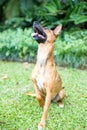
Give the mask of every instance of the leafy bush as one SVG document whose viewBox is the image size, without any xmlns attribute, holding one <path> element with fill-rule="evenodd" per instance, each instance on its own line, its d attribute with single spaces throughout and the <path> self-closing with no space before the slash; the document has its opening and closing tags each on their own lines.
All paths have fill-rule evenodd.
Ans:
<svg viewBox="0 0 87 130">
<path fill-rule="evenodd" d="M 87 32 L 86 30 L 82 31 L 79 30 L 75 31 L 72 30 L 68 32 L 62 32 L 59 38 L 56 40 L 55 45 L 54 55 L 56 63 L 60 64 L 58 65 L 77 67 L 86 67 L 87 65 Z M 31 36 L 32 31 L 31 27 L 30 29 L 25 29 L 23 30 L 19 28 L 16 30 L 8 30 L 1 33 L 0 34 L 0 59 L 5 60 L 20 61 L 24 61 L 35 62 L 36 57 L 37 49 L 38 44 L 35 42 Z"/>
<path fill-rule="evenodd" d="M 0 28 L 1 30 L 6 28 L 11 27 L 15 28 L 20 27 L 24 28 L 28 26 L 28 27 L 31 26 L 32 22 L 35 20 L 42 22 L 43 25 L 47 26 L 51 26 L 52 28 L 56 25 L 62 22 L 63 26 L 71 28 L 73 26 L 81 26 L 81 23 L 85 29 L 86 25 L 85 22 L 87 22 L 87 4 L 86 0 L 26 0 L 28 1 L 22 0 L 0 0 L 0 19 L 1 17 L 0 22 L 3 23 L 4 27 L 1 24 Z"/>
<path fill-rule="evenodd" d="M 30 60 L 28 61 L 34 61 L 35 59 L 35 54 L 37 49 L 37 45 L 33 39 L 32 40 L 31 35 L 32 29 L 26 30 L 26 28 L 23 32 L 23 30 L 18 28 L 16 31 L 12 30 L 8 30 L 3 32 L 4 33 L 0 33 L 0 59 L 7 60 L 13 60 L 11 61 L 16 60 L 16 61 L 23 60 L 21 61 L 25 60 L 24 61 Z"/>
<path fill-rule="evenodd" d="M 54 54 L 56 61 L 60 65 L 66 66 L 66 65 L 78 68 L 79 67 L 86 67 L 87 65 L 87 33 L 86 29 L 85 31 L 81 31 L 80 30 L 76 31 L 73 32 L 73 31 L 67 33 L 67 32 L 64 33 L 64 37 L 63 40 L 60 39 L 56 41 L 55 45 L 55 49 Z"/>
</svg>

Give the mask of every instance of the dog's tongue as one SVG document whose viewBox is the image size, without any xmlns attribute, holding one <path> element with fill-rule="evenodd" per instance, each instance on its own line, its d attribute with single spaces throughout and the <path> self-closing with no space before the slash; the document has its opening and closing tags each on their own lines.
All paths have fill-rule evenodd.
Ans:
<svg viewBox="0 0 87 130">
<path fill-rule="evenodd" d="M 38 33 L 33 33 L 32 36 L 33 37 L 38 35 Z"/>
<path fill-rule="evenodd" d="M 38 36 L 42 38 L 44 38 L 44 36 L 40 34 L 39 35 L 36 31 L 36 33 L 34 33 L 33 32 L 32 37 Z"/>
<path fill-rule="evenodd" d="M 44 38 L 44 36 L 40 34 L 38 34 L 39 37 Z"/>
</svg>

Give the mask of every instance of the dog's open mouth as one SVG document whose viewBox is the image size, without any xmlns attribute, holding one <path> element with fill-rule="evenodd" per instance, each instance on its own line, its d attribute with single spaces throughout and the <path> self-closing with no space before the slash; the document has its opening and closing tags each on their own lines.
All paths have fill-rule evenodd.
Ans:
<svg viewBox="0 0 87 130">
<path fill-rule="evenodd" d="M 44 32 L 42 28 L 38 23 L 36 20 L 33 24 L 34 33 L 32 35 L 35 40 L 39 43 L 44 43 L 46 41 L 47 37 L 46 33 Z"/>
</svg>

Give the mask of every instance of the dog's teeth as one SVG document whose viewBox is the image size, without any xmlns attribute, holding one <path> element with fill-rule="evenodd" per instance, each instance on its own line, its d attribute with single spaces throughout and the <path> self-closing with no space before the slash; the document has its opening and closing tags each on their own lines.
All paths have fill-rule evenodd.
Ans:
<svg viewBox="0 0 87 130">
<path fill-rule="evenodd" d="M 31 36 L 33 37 L 38 35 L 38 33 L 32 33 Z"/>
</svg>

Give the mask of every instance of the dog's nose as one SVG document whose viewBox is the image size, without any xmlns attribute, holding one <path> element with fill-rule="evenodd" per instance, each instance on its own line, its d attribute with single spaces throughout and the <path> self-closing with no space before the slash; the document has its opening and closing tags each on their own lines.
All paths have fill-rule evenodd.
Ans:
<svg viewBox="0 0 87 130">
<path fill-rule="evenodd" d="M 36 20 L 35 22 L 34 20 L 33 25 L 35 25 L 39 24 Z"/>
</svg>

